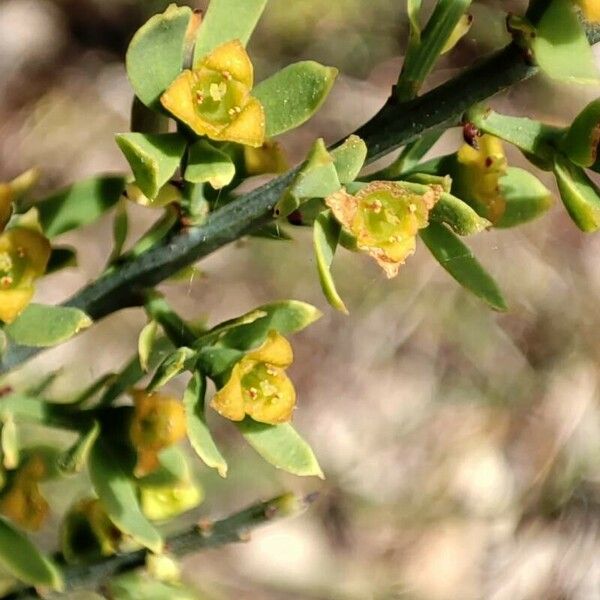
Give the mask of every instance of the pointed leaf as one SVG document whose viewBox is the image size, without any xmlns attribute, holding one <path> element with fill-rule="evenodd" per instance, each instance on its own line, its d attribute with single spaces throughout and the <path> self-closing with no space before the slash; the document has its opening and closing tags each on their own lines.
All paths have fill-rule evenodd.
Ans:
<svg viewBox="0 0 600 600">
<path fill-rule="evenodd" d="M 202 183 L 207 182 L 215 189 L 220 189 L 231 183 L 235 175 L 235 166 L 230 156 L 213 146 L 205 140 L 199 140 L 192 145 L 189 150 L 187 167 L 185 171 L 184 178 L 188 181 L 194 183 Z"/>
<path fill-rule="evenodd" d="M 586 174 L 584 170 L 557 154 L 555 158 L 554 171 L 562 200 L 571 218 L 582 231 L 592 232 L 600 229 L 600 191 L 594 183 Z"/>
<path fill-rule="evenodd" d="M 49 239 L 63 233 L 83 226 L 93 222 L 117 203 L 124 189 L 125 183 L 124 177 L 118 176 L 101 176 L 88 179 L 72 185 L 42 201 L 35 204 L 44 233 Z"/>
<path fill-rule="evenodd" d="M 68 340 L 80 331 L 92 325 L 92 320 L 82 311 L 73 307 L 43 305 L 37 304 L 29 304 L 19 316 L 9 325 L 5 326 L 5 331 L 13 341 L 19 344 L 36 347 L 45 347 L 57 345 Z"/>
<path fill-rule="evenodd" d="M 181 347 L 176 349 L 173 353 L 169 354 L 158 367 L 147 388 L 147 392 L 152 392 L 168 383 L 172 379 L 181 373 L 183 370 L 191 368 L 196 359 L 196 351 L 186 347 Z"/>
<path fill-rule="evenodd" d="M 324 475 L 310 446 L 300 436 L 290 424 L 270 425 L 259 423 L 247 417 L 245 420 L 235 424 L 248 443 L 268 462 L 278 468 L 299 476 L 316 476 L 324 480 Z"/>
<path fill-rule="evenodd" d="M 137 185 L 148 198 L 153 199 L 157 196 L 160 190 L 169 180 L 173 176 L 179 165 L 185 150 L 186 143 L 184 137 L 176 133 L 157 134 L 124 133 L 116 135 L 116 141 L 131 166 Z"/>
<path fill-rule="evenodd" d="M 443 225 L 435 223 L 431 223 L 426 229 L 421 230 L 420 235 L 430 251 L 443 268 L 461 285 L 489 304 L 491 308 L 501 311 L 507 310 L 506 302 L 495 282 L 476 259 L 470 249 L 449 229 Z"/>
<path fill-rule="evenodd" d="M 135 94 L 145 105 L 161 111 L 160 96 L 178 75 L 182 71 L 185 55 L 186 34 L 192 15 L 192 11 L 188 6 L 181 7 L 171 4 L 164 13 L 153 16 L 136 32 L 129 46 L 126 57 L 127 74 L 134 90 Z"/>
<path fill-rule="evenodd" d="M 206 465 L 217 470 L 221 477 L 227 477 L 228 465 L 214 442 L 206 421 L 205 408 L 206 379 L 199 371 L 195 371 L 187 387 L 183 397 L 187 423 L 187 431 L 190 442 L 195 451 Z"/>
<path fill-rule="evenodd" d="M 109 517 L 118 528 L 132 537 L 139 543 L 157 553 L 161 552 L 163 547 L 163 541 L 160 534 L 141 512 L 134 483 L 121 467 L 121 459 L 105 440 L 99 439 L 94 445 L 90 454 L 89 465 L 90 476 L 94 489 Z"/>
<path fill-rule="evenodd" d="M 338 72 L 335 68 L 323 66 L 313 61 L 304 61 L 290 65 L 258 84 L 252 93 L 264 106 L 266 121 L 266 137 L 273 137 L 301 125 L 313 116 L 321 106 L 330 92 Z"/>
<path fill-rule="evenodd" d="M 57 461 L 58 470 L 63 474 L 68 475 L 80 472 L 86 465 L 92 448 L 98 438 L 100 431 L 100 426 L 95 420 L 91 427 L 85 432 L 81 434 L 73 445 L 65 451 L 60 454 Z"/>
<path fill-rule="evenodd" d="M 317 216 L 314 222 L 313 229 L 313 245 L 316 259 L 319 278 L 323 292 L 330 305 L 344 314 L 348 314 L 348 311 L 335 286 L 335 283 L 331 274 L 330 267 L 338 244 L 341 228 L 339 222 L 334 218 L 330 211 L 325 211 Z"/>
<path fill-rule="evenodd" d="M 261 306 L 256 309 L 266 312 L 265 316 L 231 330 L 221 338 L 221 343 L 226 346 L 242 350 L 250 349 L 259 345 L 265 340 L 269 331 L 274 330 L 284 335 L 300 331 L 321 317 L 322 313 L 312 305 L 294 300 L 287 300 Z"/>
<path fill-rule="evenodd" d="M 245 46 L 251 35 L 266 5 L 267 0 L 211 0 L 197 35 L 194 56 L 194 65 L 212 50 L 226 42 L 237 39 Z"/>
<path fill-rule="evenodd" d="M 61 572 L 55 564 L 41 553 L 38 549 L 26 536 L 16 529 L 4 519 L 0 517 L 0 565 L 16 578 L 30 585 L 39 586 L 46 586 L 58 590 L 63 589 L 63 581 Z"/>
<path fill-rule="evenodd" d="M 114 243 L 109 262 L 115 260 L 120 257 L 127 238 L 129 225 L 126 200 L 123 197 L 118 204 L 115 213 L 113 224 L 113 237 Z"/>
</svg>

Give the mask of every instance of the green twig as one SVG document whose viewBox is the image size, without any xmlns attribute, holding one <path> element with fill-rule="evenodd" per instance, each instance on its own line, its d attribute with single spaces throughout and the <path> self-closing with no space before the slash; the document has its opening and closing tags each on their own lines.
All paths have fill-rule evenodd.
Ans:
<svg viewBox="0 0 600 600">
<path fill-rule="evenodd" d="M 123 308 L 139 305 L 144 301 L 141 289 L 154 286 L 192 263 L 270 221 L 274 205 L 295 174 L 292 170 L 213 212 L 202 226 L 184 230 L 116 270 L 98 279 L 82 289 L 64 304 L 80 308 L 96 320 Z M 515 83 L 533 76 L 538 70 L 515 44 L 511 44 L 444 84 L 398 109 L 393 98 L 367 123 L 356 132 L 367 143 L 369 151 L 368 161 L 371 162 L 437 128 L 459 125 L 464 112 L 473 105 L 483 101 Z M 0 373 L 8 371 L 38 353 L 40 349 L 14 345 L 7 351 L 0 365 Z M 588 36 L 592 44 L 600 41 L 600 25 L 588 26 Z"/>
<path fill-rule="evenodd" d="M 251 530 L 279 518 L 295 516 L 303 512 L 316 497 L 312 495 L 302 498 L 297 497 L 292 494 L 287 494 L 253 505 L 220 521 L 204 521 L 184 532 L 167 539 L 165 549 L 169 553 L 177 557 L 211 548 L 215 548 L 231 543 L 248 541 Z M 112 556 L 95 563 L 84 565 L 65 565 L 62 570 L 65 582 L 65 591 L 71 591 L 82 588 L 89 589 L 96 588 L 111 577 L 144 566 L 149 550 L 141 549 L 130 553 Z M 34 588 L 25 588 L 5 596 L 1 600 L 31 600 L 41 598 Z"/>
</svg>

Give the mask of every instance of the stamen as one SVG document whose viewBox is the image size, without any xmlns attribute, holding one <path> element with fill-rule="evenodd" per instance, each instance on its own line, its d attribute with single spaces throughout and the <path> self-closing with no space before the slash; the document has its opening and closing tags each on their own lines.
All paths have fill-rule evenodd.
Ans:
<svg viewBox="0 0 600 600">
<path fill-rule="evenodd" d="M 13 282 L 13 278 L 9 275 L 5 275 L 0 278 L 0 284 L 4 287 L 9 287 L 11 286 Z"/>
<path fill-rule="evenodd" d="M 202 104 L 204 101 L 205 97 L 203 93 L 199 91 L 196 91 L 196 100 L 198 104 Z"/>
</svg>

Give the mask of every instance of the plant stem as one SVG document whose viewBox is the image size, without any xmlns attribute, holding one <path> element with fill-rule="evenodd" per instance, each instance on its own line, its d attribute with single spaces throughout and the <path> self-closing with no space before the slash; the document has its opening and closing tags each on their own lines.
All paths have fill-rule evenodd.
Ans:
<svg viewBox="0 0 600 600">
<path fill-rule="evenodd" d="M 250 530 L 276 519 L 300 515 L 317 496 L 311 495 L 301 498 L 288 493 L 268 501 L 255 504 L 222 520 L 214 522 L 206 521 L 168 539 L 165 546 L 166 552 L 178 557 L 210 548 L 215 548 L 231 543 L 249 541 Z M 149 553 L 148 549 L 141 549 L 125 554 L 112 556 L 95 563 L 84 565 L 67 565 L 62 567 L 66 592 L 81 588 L 94 589 L 111 577 L 143 566 Z M 25 588 L 4 596 L 1 600 L 31 600 L 41 598 L 34 588 Z"/>
<path fill-rule="evenodd" d="M 94 321 L 120 309 L 143 304 L 142 288 L 152 287 L 190 264 L 272 220 L 273 207 L 294 176 L 294 169 L 213 212 L 202 226 L 184 230 L 126 264 L 86 286 L 64 304 L 84 310 Z M 464 112 L 474 104 L 481 102 L 508 87 L 537 73 L 537 67 L 531 64 L 520 48 L 511 44 L 460 74 L 455 78 L 403 106 L 400 111 L 393 98 L 367 123 L 355 133 L 367 142 L 369 163 L 437 128 L 459 125 Z M 38 353 L 41 349 L 14 345 L 6 352 L 0 365 L 0 373 L 10 370 Z M 600 25 L 589 25 L 588 36 L 591 43 L 600 42 Z"/>
</svg>

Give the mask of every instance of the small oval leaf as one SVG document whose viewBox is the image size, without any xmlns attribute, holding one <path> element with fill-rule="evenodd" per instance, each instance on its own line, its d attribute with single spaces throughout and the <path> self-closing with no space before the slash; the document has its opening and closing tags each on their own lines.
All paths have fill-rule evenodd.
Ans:
<svg viewBox="0 0 600 600">
<path fill-rule="evenodd" d="M 178 168 L 186 147 L 185 139 L 177 133 L 153 134 L 129 133 L 116 134 L 116 141 L 131 167 L 137 184 L 146 197 L 153 200 L 157 196 L 160 190 L 169 180 Z"/>
<path fill-rule="evenodd" d="M 122 460 L 103 439 L 98 439 L 91 450 L 88 464 L 90 476 L 94 489 L 109 517 L 119 529 L 132 537 L 139 543 L 157 553 L 161 552 L 163 547 L 163 541 L 160 534 L 141 512 L 134 483 L 121 467 Z"/>
<path fill-rule="evenodd" d="M 42 305 L 38 304 L 29 304 L 14 322 L 4 328 L 11 340 L 19 344 L 36 347 L 47 347 L 56 345 L 66 341 L 82 330 L 92 325 L 92 320 L 82 311 L 73 307 Z"/>
<path fill-rule="evenodd" d="M 199 140 L 192 145 L 189 150 L 187 167 L 184 174 L 184 178 L 191 183 L 202 183 L 207 182 L 215 189 L 220 189 L 231 183 L 235 175 L 235 166 L 230 156 L 213 146 L 205 140 Z"/>
<path fill-rule="evenodd" d="M 211 0 L 197 35 L 194 56 L 194 65 L 212 50 L 226 42 L 237 39 L 245 46 L 251 35 L 266 5 L 267 0 Z"/>
<path fill-rule="evenodd" d="M 197 454 L 206 465 L 217 470 L 221 477 L 227 477 L 228 465 L 214 442 L 206 421 L 205 408 L 206 380 L 200 372 L 195 371 L 185 391 L 183 398 L 187 423 L 187 433 L 191 444 Z"/>
<path fill-rule="evenodd" d="M 156 338 L 158 327 L 158 323 L 154 320 L 150 320 L 140 333 L 138 340 L 138 346 L 139 362 L 143 371 L 147 372 L 149 367 L 149 361 Z"/>
<path fill-rule="evenodd" d="M 235 424 L 249 444 L 269 463 L 278 468 L 299 476 L 316 476 L 324 480 L 324 475 L 311 448 L 307 443 L 295 430 L 290 424 L 270 425 L 259 423 L 248 417 L 243 421 Z"/>
<path fill-rule="evenodd" d="M 301 125 L 313 116 L 321 106 L 327 97 L 338 74 L 338 70 L 332 67 L 327 67 L 313 61 L 304 61 L 290 65 L 258 84 L 252 94 L 261 102 L 265 110 L 266 124 L 266 137 L 273 137 Z"/>
<path fill-rule="evenodd" d="M 188 6 L 181 7 L 171 4 L 164 13 L 153 16 L 136 32 L 131 41 L 126 56 L 126 64 L 127 74 L 134 90 L 135 94 L 145 105 L 161 111 L 160 97 L 167 88 L 182 70 L 185 57 L 186 34 L 192 15 L 192 11 Z"/>
<path fill-rule="evenodd" d="M 470 249 L 446 226 L 436 223 L 431 223 L 428 227 L 420 231 L 420 236 L 434 257 L 447 272 L 461 285 L 483 300 L 492 308 L 499 311 L 507 310 L 506 303 L 496 283 L 476 259 Z"/>
<path fill-rule="evenodd" d="M 596 99 L 585 107 L 583 111 L 577 116 L 569 128 L 562 142 L 562 149 L 571 161 L 582 167 L 590 167 L 594 164 L 598 157 L 598 148 L 600 141 L 600 99 Z"/>
<path fill-rule="evenodd" d="M 367 155 L 367 147 L 364 141 L 359 137 L 355 135 L 351 135 L 342 144 L 331 151 L 331 155 L 333 159 L 339 181 L 343 185 L 354 181 L 358 176 L 365 162 Z"/>
<path fill-rule="evenodd" d="M 0 517 L 0 565 L 16 578 L 28 584 L 38 586 L 47 586 L 60 591 L 63 587 L 63 580 L 61 572 L 53 562 L 42 554 L 32 542 L 23 534 L 7 522 L 4 518 Z"/>
</svg>

